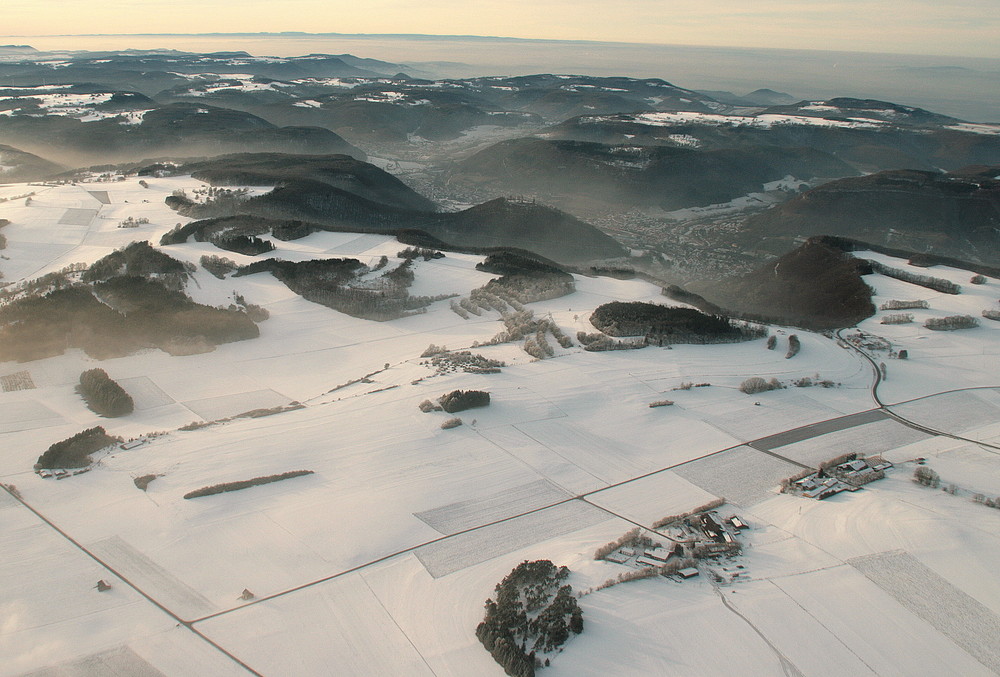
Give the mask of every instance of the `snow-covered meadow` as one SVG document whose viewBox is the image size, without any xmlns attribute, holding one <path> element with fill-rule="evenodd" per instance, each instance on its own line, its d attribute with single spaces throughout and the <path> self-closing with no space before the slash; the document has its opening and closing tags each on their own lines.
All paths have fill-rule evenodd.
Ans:
<svg viewBox="0 0 1000 677">
<path fill-rule="evenodd" d="M 1000 281 L 969 285 L 970 272 L 940 267 L 913 269 L 962 284 L 962 294 L 950 296 L 877 274 L 866 278 L 876 291 L 876 306 L 889 299 L 927 300 L 912 324 L 880 325 L 881 311 L 858 327 L 910 353 L 906 361 L 872 353 L 888 367 L 877 392 L 891 412 L 928 428 L 988 444 L 930 434 L 883 415 L 847 417 L 874 409 L 872 364 L 833 337 L 773 326 L 779 347 L 767 351 L 765 341 L 593 353 L 556 347 L 552 358 L 537 362 L 513 343 L 472 350 L 507 363 L 500 374 L 439 373 L 419 355 L 431 344 L 465 350 L 504 328 L 496 312 L 462 319 L 442 300 L 422 314 L 382 323 L 353 318 L 304 300 L 267 273 L 220 280 L 198 267 L 186 291 L 201 304 L 229 305 L 237 293 L 270 312 L 257 339 L 221 345 L 211 352 L 177 358 L 155 350 L 99 362 L 77 351 L 35 362 L 0 364 L 3 383 L 35 386 L 0 391 L 0 480 L 24 499 L 0 491 L 0 531 L 8 544 L 0 561 L 0 675 L 19 675 L 53 666 L 95 675 L 103 664 L 134 674 L 292 674 L 502 675 L 473 633 L 494 585 L 520 561 L 542 557 L 570 567 L 573 589 L 588 591 L 625 568 L 592 558 L 593 550 L 630 529 L 723 497 L 751 525 L 740 561 L 750 575 L 719 587 L 706 575 L 681 583 L 658 577 L 584 594 L 585 631 L 540 671 L 553 677 L 639 669 L 650 674 L 725 675 L 990 674 L 1000 668 L 994 633 L 1000 589 L 991 567 L 1000 552 L 1000 512 L 970 501 L 970 492 L 1000 493 L 1000 396 L 999 321 L 952 333 L 927 330 L 923 319 L 999 308 Z M 156 243 L 174 224 L 188 222 L 162 204 L 171 191 L 202 185 L 189 177 L 130 179 L 59 186 L 1 186 L 0 197 L 36 194 L 0 204 L 7 244 L 0 260 L 3 282 L 14 283 L 101 257 L 137 239 Z M 847 451 L 882 455 L 898 465 L 883 481 L 820 502 L 777 493 L 779 480 Z M 528 306 L 570 335 L 595 331 L 588 319 L 594 308 L 610 300 L 668 301 L 648 282 L 576 276 L 576 293 Z M 40 478 L 31 466 L 48 445 L 96 424 L 128 439 L 163 431 L 139 446 L 102 455 L 91 472 L 61 481 Z M 264 255 L 291 261 L 350 256 L 370 265 L 405 248 L 391 237 L 316 232 Z M 482 257 L 449 253 L 442 259 L 414 262 L 413 295 L 466 294 L 494 277 L 474 269 Z M 137 411 L 120 419 L 101 419 L 73 391 L 81 372 L 98 365 L 134 395 Z M 488 390 L 492 405 L 460 413 L 465 425 L 443 431 L 444 412 L 422 413 L 417 404 L 456 389 Z M 182 495 L 199 487 L 295 470 L 315 473 L 237 492 L 186 500 Z M 829 380 L 836 384 L 744 395 L 738 385 L 747 377 Z M 193 241 L 162 250 L 194 265 L 207 253 L 249 264 L 252 258 Z M 952 494 L 916 485 L 909 479 L 917 457 L 965 491 Z M 294 402 L 305 407 L 258 419 L 231 416 Z M 906 575 L 940 598 L 940 605 L 923 603 Z M 784 359 L 791 333 L 802 339 L 799 355 Z M 127 217 L 150 219 L 135 229 L 117 227 Z M 132 481 L 149 474 L 158 475 L 143 492 Z M 900 269 L 907 262 L 864 252 Z M 93 589 L 100 578 L 113 584 L 107 593 Z"/>
</svg>

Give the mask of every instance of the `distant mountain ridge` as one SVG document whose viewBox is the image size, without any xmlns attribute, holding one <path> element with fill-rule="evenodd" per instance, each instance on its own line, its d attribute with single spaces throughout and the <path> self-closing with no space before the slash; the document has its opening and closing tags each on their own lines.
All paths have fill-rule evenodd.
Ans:
<svg viewBox="0 0 1000 677">
<path fill-rule="evenodd" d="M 837 180 L 810 190 L 749 219 L 740 239 L 747 242 L 765 242 L 768 249 L 773 251 L 788 247 L 795 238 L 816 235 L 830 235 L 860 240 L 911 251 L 937 254 L 975 261 L 994 266 L 1000 265 L 1000 179 L 1000 165 L 969 167 L 959 171 L 947 173 L 906 170 L 887 171 L 867 176 Z"/>
<path fill-rule="evenodd" d="M 706 150 L 660 146 L 615 145 L 578 141 L 523 138 L 497 143 L 454 165 L 448 173 L 448 181 L 499 193 L 532 195 L 572 211 L 589 207 L 615 209 L 653 206 L 668 210 L 726 202 L 748 193 L 761 190 L 763 184 L 793 176 L 800 180 L 856 175 L 856 170 L 829 154 L 809 148 L 787 148 L 767 146 Z"/>
<path fill-rule="evenodd" d="M 156 156 L 202 156 L 242 151 L 318 153 L 341 153 L 365 157 L 364 153 L 330 130 L 317 127 L 280 127 L 248 113 L 197 103 L 178 103 L 159 106 L 139 94 L 132 96 L 104 93 L 89 95 L 107 97 L 106 102 L 91 106 L 92 112 L 85 113 L 95 120 L 59 114 L 38 116 L 28 114 L 0 116 L 0 143 L 9 143 L 47 157 L 66 158 L 78 165 L 125 162 Z M 29 97 L 23 100 L 2 102 L 11 105 L 28 105 L 33 99 Z M 88 96 L 70 92 L 66 96 Z"/>
<path fill-rule="evenodd" d="M 919 109 L 884 102 L 841 98 L 822 102 L 801 102 L 792 106 L 781 106 L 744 114 L 728 114 L 687 112 L 669 113 L 629 113 L 579 116 L 550 127 L 545 132 L 547 138 L 598 142 L 608 144 L 691 146 L 704 149 L 716 149 L 755 146 L 808 147 L 833 155 L 863 172 L 893 169 L 954 170 L 972 164 L 992 164 L 1000 160 L 1000 125 L 974 125 Z"/>
<path fill-rule="evenodd" d="M 368 163 L 347 155 L 301 155 L 278 153 L 242 153 L 217 157 L 209 160 L 184 163 L 170 171 L 182 174 L 187 174 L 216 186 L 273 186 L 299 180 L 317 181 L 378 203 L 405 209 L 432 211 L 436 210 L 434 203 L 416 192 L 394 176 Z M 142 169 L 140 173 L 149 173 L 150 169 Z"/>
</svg>

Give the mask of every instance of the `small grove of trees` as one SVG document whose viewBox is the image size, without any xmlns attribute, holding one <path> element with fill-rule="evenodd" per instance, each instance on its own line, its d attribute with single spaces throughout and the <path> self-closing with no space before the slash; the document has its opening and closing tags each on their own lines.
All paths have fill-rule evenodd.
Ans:
<svg viewBox="0 0 1000 677">
<path fill-rule="evenodd" d="M 767 334 L 767 330 L 759 325 L 735 324 L 727 318 L 717 315 L 707 315 L 691 308 L 663 306 L 658 304 L 639 302 L 615 302 L 600 305 L 590 317 L 591 323 L 598 329 L 608 335 L 617 337 L 630 336 L 640 336 L 659 345 L 683 343 L 700 344 L 737 342 L 761 338 Z"/>
<path fill-rule="evenodd" d="M 212 239 L 212 243 L 219 248 L 249 256 L 254 256 L 272 251 L 276 248 L 272 241 L 251 235 L 227 235 L 216 237 Z"/>
<path fill-rule="evenodd" d="M 419 403 L 418 407 L 422 412 L 427 413 L 434 411 L 440 411 L 442 408 L 438 405 L 434 404 L 431 400 L 426 399 Z"/>
<path fill-rule="evenodd" d="M 437 250 L 418 247 L 409 247 L 397 253 L 397 258 L 408 260 L 412 260 L 419 257 L 425 261 L 429 261 L 435 259 L 445 258 L 445 254 Z"/>
<path fill-rule="evenodd" d="M 933 488 L 937 488 L 940 484 L 940 475 L 931 469 L 924 466 L 918 466 L 914 472 L 913 478 L 915 482 Z"/>
<path fill-rule="evenodd" d="M 476 627 L 476 636 L 498 664 L 512 677 L 534 677 L 536 664 L 535 651 L 552 652 L 560 648 L 570 638 L 570 633 L 577 634 L 583 632 L 583 614 L 570 585 L 562 584 L 570 573 L 566 567 L 557 567 L 549 560 L 523 561 L 495 587 L 495 599 L 486 599 L 484 620 Z"/>
<path fill-rule="evenodd" d="M 188 271 L 184 264 L 152 247 L 148 241 L 136 241 L 121 249 L 116 250 L 90 265 L 81 277 L 83 282 L 90 283 L 105 281 L 116 276 L 171 276 L 182 279 Z"/>
<path fill-rule="evenodd" d="M 484 391 L 468 390 L 468 391 L 456 390 L 442 396 L 439 400 L 442 409 L 448 413 L 454 413 L 472 408 L 489 406 L 490 402 L 490 394 Z"/>
<path fill-rule="evenodd" d="M 991 508 L 1000 508 L 1000 497 L 990 498 L 985 495 L 980 493 L 975 493 L 972 498 L 973 501 Z"/>
<path fill-rule="evenodd" d="M 157 474 L 146 474 L 133 479 L 134 485 L 139 489 L 143 491 L 147 490 L 149 484 L 154 480 L 162 476 Z"/>
<path fill-rule="evenodd" d="M 988 309 L 982 311 L 982 316 L 987 319 L 998 321 L 1000 321 L 1000 311 Z"/>
<path fill-rule="evenodd" d="M 106 417 L 115 417 L 127 415 L 134 411 L 134 402 L 131 396 L 115 381 L 111 379 L 103 369 L 95 368 L 81 373 L 77 390 L 92 411 Z"/>
<path fill-rule="evenodd" d="M 895 313 L 886 315 L 881 318 L 881 324 L 888 325 L 893 325 L 909 323 L 913 322 L 914 318 L 913 313 Z"/>
<path fill-rule="evenodd" d="M 721 497 L 684 513 L 666 516 L 657 520 L 653 524 L 653 528 L 658 529 L 671 524 L 682 520 L 697 514 L 713 510 L 725 504 L 726 499 Z"/>
<path fill-rule="evenodd" d="M 969 315 L 956 315 L 938 318 L 930 318 L 925 321 L 924 326 L 929 329 L 933 330 L 946 331 L 971 328 L 977 327 L 979 323 L 978 319 Z"/>
<path fill-rule="evenodd" d="M 786 359 L 789 359 L 797 355 L 801 348 L 801 344 L 799 339 L 797 335 L 793 334 L 788 337 L 789 346 L 785 356 Z"/>
<path fill-rule="evenodd" d="M 432 356 L 447 352 L 447 347 L 442 345 L 443 346 L 437 346 L 436 344 L 430 343 L 420 356 L 421 358 L 432 357 Z"/>
<path fill-rule="evenodd" d="M 263 476 L 251 479 L 217 484 L 205 487 L 186 493 L 182 498 L 189 499 L 207 496 L 227 492 L 235 491 L 292 478 L 315 473 L 311 470 L 297 470 L 273 475 Z"/>
<path fill-rule="evenodd" d="M 774 350 L 776 346 L 777 342 L 777 335 L 770 335 L 767 340 L 766 346 L 768 350 Z"/>
<path fill-rule="evenodd" d="M 637 527 L 628 531 L 619 538 L 600 547 L 594 552 L 594 560 L 601 560 L 622 547 L 630 546 L 633 547 L 658 547 L 660 544 L 653 541 L 649 536 L 642 534 L 641 529 Z"/>
<path fill-rule="evenodd" d="M 628 350 L 645 348 L 649 345 L 648 341 L 644 338 L 615 339 L 603 333 L 588 333 L 581 331 L 577 331 L 577 339 L 585 351 L 593 352 L 597 352 L 617 350 Z"/>
<path fill-rule="evenodd" d="M 500 373 L 502 368 L 506 366 L 505 362 L 488 358 L 479 354 L 475 354 L 470 351 L 459 351 L 451 352 L 442 347 L 438 351 L 430 354 L 430 364 L 436 368 L 438 373 L 444 373 L 460 369 L 466 373 L 487 374 Z M 427 350 L 438 349 L 438 347 L 431 344 L 421 357 L 427 357 Z"/>
<path fill-rule="evenodd" d="M 929 303 L 925 300 L 894 300 L 889 300 L 880 305 L 880 310 L 925 309 L 929 308 Z"/>
<path fill-rule="evenodd" d="M 676 573 L 681 569 L 696 566 L 697 562 L 692 558 L 674 558 L 673 560 L 660 566 L 644 566 L 635 570 L 620 573 L 614 578 L 608 579 L 594 588 L 595 591 L 603 590 L 619 584 L 659 576 L 669 576 Z"/>
<path fill-rule="evenodd" d="M 984 275 L 976 274 L 969 279 L 970 283 L 977 285 L 982 285 L 986 283 L 987 279 Z"/>
<path fill-rule="evenodd" d="M 201 266 L 211 274 L 219 279 L 223 279 L 239 267 L 235 262 L 230 259 L 213 255 L 203 255 L 200 259 Z"/>
<path fill-rule="evenodd" d="M 746 394 L 755 394 L 783 388 L 781 384 L 775 377 L 768 381 L 761 377 L 755 377 L 746 378 L 740 385 L 739 390 Z"/>
<path fill-rule="evenodd" d="M 923 275 L 900 269 L 890 267 L 878 261 L 870 261 L 873 271 L 887 276 L 944 293 L 953 294 L 958 294 L 962 291 L 960 285 L 945 279 Z"/>
<path fill-rule="evenodd" d="M 141 225 L 145 225 L 150 223 L 149 219 L 145 217 L 136 218 L 132 216 L 130 216 L 118 223 L 118 228 L 136 228 Z"/>
<path fill-rule="evenodd" d="M 295 262 L 264 258 L 241 268 L 233 275 L 237 277 L 267 271 L 305 299 L 356 317 L 378 321 L 384 321 L 422 312 L 432 303 L 455 295 L 425 296 L 410 296 L 407 289 L 413 278 L 409 260 L 373 281 L 361 281 L 360 277 L 370 272 L 370 268 L 356 259 L 330 259 Z"/>
<path fill-rule="evenodd" d="M 734 556 L 738 554 L 742 551 L 742 544 L 736 540 L 730 543 L 703 543 L 693 548 L 691 555 L 697 559 L 702 559 L 719 555 L 728 556 Z"/>
<path fill-rule="evenodd" d="M 39 457 L 34 467 L 40 469 L 80 468 L 89 465 L 91 461 L 90 454 L 121 442 L 121 438 L 108 435 L 103 427 L 98 426 L 80 432 L 64 440 L 54 443 L 43 453 Z"/>
</svg>

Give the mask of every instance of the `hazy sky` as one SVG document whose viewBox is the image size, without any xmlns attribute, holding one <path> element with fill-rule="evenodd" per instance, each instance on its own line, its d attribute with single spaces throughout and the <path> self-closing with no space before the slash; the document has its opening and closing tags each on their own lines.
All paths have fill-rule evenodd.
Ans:
<svg viewBox="0 0 1000 677">
<path fill-rule="evenodd" d="M 1000 57 L 1000 0 L 433 0 L 119 0 L 1 0 L 0 5 L 1 32 L 8 35 L 31 36 L 62 34 L 248 32 L 282 31 L 507 36 L 512 37 L 862 51 Z"/>
</svg>

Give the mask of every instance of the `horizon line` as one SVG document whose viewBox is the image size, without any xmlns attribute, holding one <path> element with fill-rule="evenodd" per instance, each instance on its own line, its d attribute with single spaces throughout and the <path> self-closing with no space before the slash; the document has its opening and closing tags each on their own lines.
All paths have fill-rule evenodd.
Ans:
<svg viewBox="0 0 1000 677">
<path fill-rule="evenodd" d="M 723 49 L 753 51 L 796 52 L 817 52 L 839 54 L 859 54 L 951 58 L 991 61 L 1000 61 L 1000 57 L 977 56 L 961 54 L 939 54 L 908 52 L 884 52 L 861 50 L 843 50 L 812 48 L 780 47 L 758 47 L 737 45 L 643 42 L 630 42 L 611 40 L 576 39 L 560 38 L 527 38 L 523 37 L 463 34 L 389 33 L 355 33 L 287 31 L 261 31 L 257 32 L 147 33 L 93 33 L 69 34 L 0 35 L 0 38 L 30 39 L 35 38 L 85 38 L 118 37 L 249 37 L 259 36 L 288 37 L 331 37 L 364 39 L 383 38 L 463 40 L 467 39 L 500 42 L 523 42 L 606 45 L 632 45 L 658 47 L 706 49 Z M 0 45 L 4 47 L 24 46 L 34 48 L 30 45 Z M 73 51 L 95 51 L 86 49 Z M 98 50 L 103 51 L 122 51 L 118 50 Z"/>
</svg>

